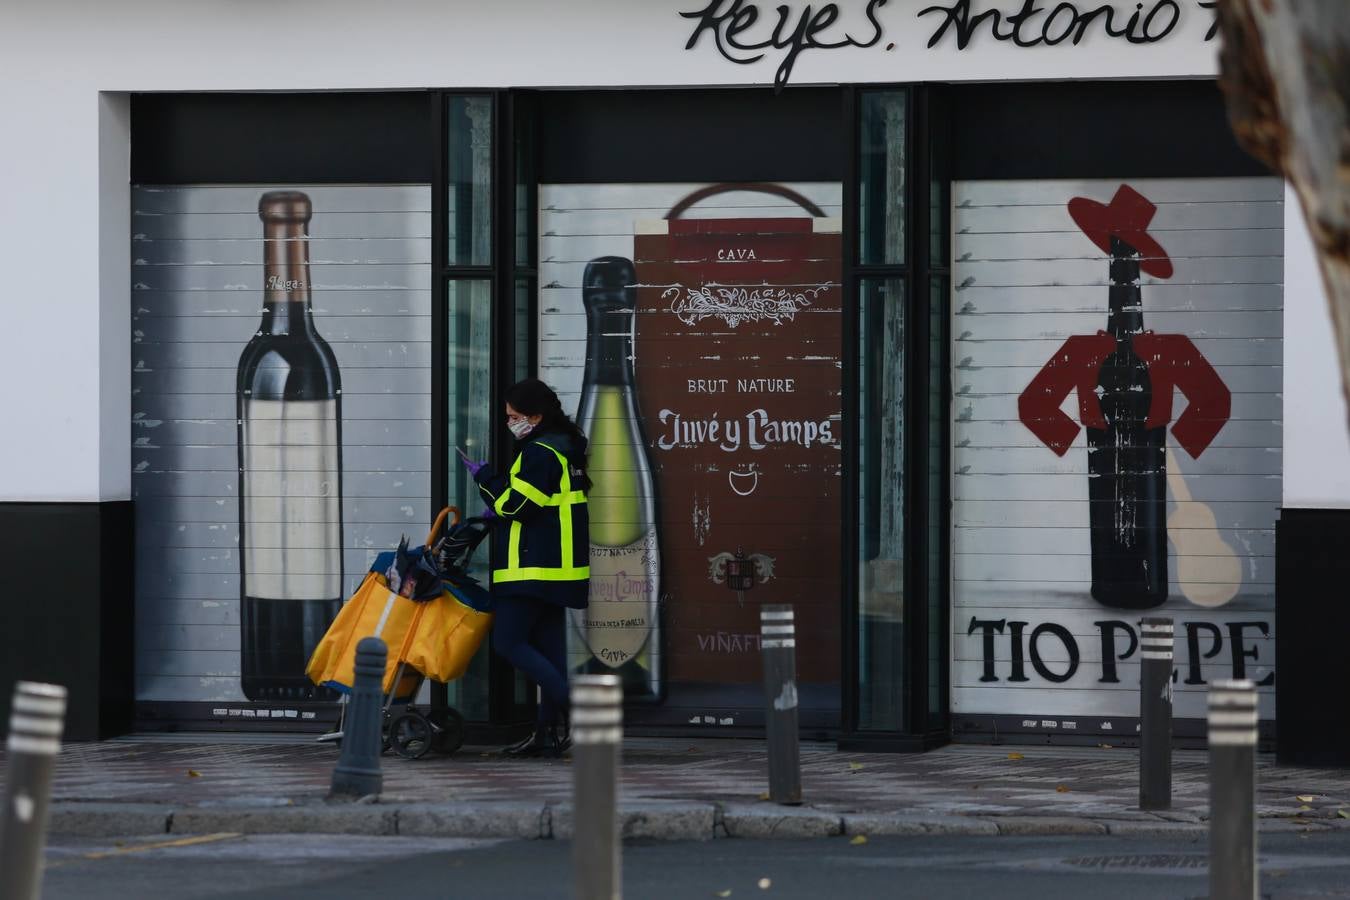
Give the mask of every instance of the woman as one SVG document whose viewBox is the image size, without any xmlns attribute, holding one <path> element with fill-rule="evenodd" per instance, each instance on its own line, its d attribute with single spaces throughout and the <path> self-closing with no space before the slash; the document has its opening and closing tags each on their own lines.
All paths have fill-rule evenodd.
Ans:
<svg viewBox="0 0 1350 900">
<path fill-rule="evenodd" d="M 491 512 L 501 520 L 493 529 L 494 646 L 513 666 L 539 685 L 542 694 L 535 731 L 526 740 L 502 752 L 512 756 L 559 756 L 571 744 L 561 727 L 568 704 L 565 625 L 567 608 L 580 609 L 587 607 L 589 587 L 589 542 L 586 491 L 591 485 L 585 471 L 586 438 L 563 410 L 554 391 L 538 379 L 526 379 L 511 386 L 506 393 L 506 421 L 515 439 L 515 460 L 504 476 L 482 463 L 465 462 Z"/>
</svg>

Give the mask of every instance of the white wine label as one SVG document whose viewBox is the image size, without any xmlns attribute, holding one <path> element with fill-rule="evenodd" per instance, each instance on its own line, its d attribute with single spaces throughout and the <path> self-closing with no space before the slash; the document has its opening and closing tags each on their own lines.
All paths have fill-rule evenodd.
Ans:
<svg viewBox="0 0 1350 900">
<path fill-rule="evenodd" d="M 659 562 L 655 528 L 636 541 L 620 548 L 591 544 L 589 605 L 587 609 L 571 611 L 574 626 L 592 655 L 611 668 L 617 668 L 640 653 L 652 634 L 657 621 L 659 590 Z"/>
<path fill-rule="evenodd" d="M 244 500 L 240 536 L 246 565 L 244 595 L 261 599 L 312 600 L 333 599 L 341 596 L 341 539 L 337 400 L 307 401 L 246 400 L 242 433 L 243 458 L 241 489 Z"/>
</svg>

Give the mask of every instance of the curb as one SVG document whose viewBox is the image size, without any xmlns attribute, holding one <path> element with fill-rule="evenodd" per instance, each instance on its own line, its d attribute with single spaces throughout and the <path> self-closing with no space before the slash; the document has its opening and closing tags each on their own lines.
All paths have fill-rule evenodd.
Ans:
<svg viewBox="0 0 1350 900">
<path fill-rule="evenodd" d="M 320 801 L 296 804 L 279 800 L 272 803 L 178 806 L 163 804 L 102 802 L 59 802 L 51 805 L 49 834 L 92 839 L 157 834 L 312 834 L 568 840 L 574 834 L 572 805 L 505 801 L 440 803 L 370 802 L 331 804 Z M 842 836 L 1097 836 L 1203 839 L 1209 832 L 1206 822 L 1173 820 L 1161 815 L 1152 819 L 1095 817 L 959 815 L 937 811 L 835 812 L 807 807 L 781 807 L 763 804 L 657 800 L 621 801 L 618 809 L 622 838 L 643 841 L 707 841 L 715 839 L 806 839 Z M 1257 820 L 1260 833 L 1350 831 L 1350 820 L 1269 817 Z"/>
</svg>

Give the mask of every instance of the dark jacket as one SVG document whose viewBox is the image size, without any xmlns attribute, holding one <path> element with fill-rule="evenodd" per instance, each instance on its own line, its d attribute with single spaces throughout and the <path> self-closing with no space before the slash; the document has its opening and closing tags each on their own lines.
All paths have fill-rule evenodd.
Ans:
<svg viewBox="0 0 1350 900">
<path fill-rule="evenodd" d="M 526 596 L 576 609 L 586 608 L 589 590 L 589 520 L 579 467 L 561 464 L 558 454 L 576 461 L 578 454 L 570 436 L 557 430 L 530 435 L 518 443 L 518 454 L 509 472 L 502 474 L 485 467 L 475 476 L 483 499 L 498 517 L 492 531 L 493 549 L 492 591 L 497 596 Z M 511 559 L 513 543 L 516 551 L 514 566 Z"/>
</svg>

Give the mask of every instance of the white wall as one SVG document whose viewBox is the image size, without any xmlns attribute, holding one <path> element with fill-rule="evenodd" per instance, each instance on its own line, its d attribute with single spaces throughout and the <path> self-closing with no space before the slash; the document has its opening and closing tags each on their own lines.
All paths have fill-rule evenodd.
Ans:
<svg viewBox="0 0 1350 900">
<path fill-rule="evenodd" d="M 1312 243 L 1296 193 L 1285 186 L 1285 303 L 1284 434 L 1285 456 L 1284 505 L 1288 507 L 1350 507 L 1350 431 L 1327 302 Z"/>
<path fill-rule="evenodd" d="M 459 87 L 767 84 L 784 55 L 772 50 L 756 65 L 735 65 L 718 55 L 707 32 L 690 52 L 683 49 L 694 25 L 678 13 L 703 7 L 703 0 L 602 0 L 567 5 L 549 0 L 289 0 L 273 3 L 237 0 L 48 0 L 43 3 L 6 2 L 0 10 L 0 166 L 5 178 L 0 225 L 0 324 L 10 349 L 0 357 L 1 415 L 16 438 L 0 443 L 0 500 L 107 500 L 127 497 L 129 382 L 123 364 L 130 337 L 125 282 L 115 248 L 128 245 L 125 184 L 125 106 L 99 92 Z M 1104 38 L 1098 27 L 1078 46 L 1018 48 L 980 33 L 965 50 L 957 50 L 950 33 L 937 48 L 924 47 L 938 21 L 916 14 L 937 0 L 891 0 L 878 12 L 885 36 L 872 48 L 804 51 L 792 75 L 795 84 L 940 80 L 1186 77 L 1214 75 L 1216 45 L 1203 40 L 1212 19 L 1192 2 L 1178 2 L 1183 17 L 1175 31 L 1160 43 L 1140 45 Z M 871 34 L 862 0 L 840 0 L 841 21 L 823 37 Z M 774 3 L 760 2 L 761 21 L 745 37 L 760 40 L 772 30 Z M 976 9 L 1020 9 L 1017 0 L 975 0 Z M 1117 9 L 1132 13 L 1135 3 L 1116 0 Z"/>
</svg>

